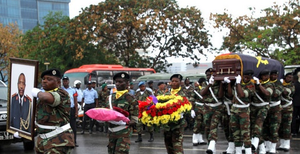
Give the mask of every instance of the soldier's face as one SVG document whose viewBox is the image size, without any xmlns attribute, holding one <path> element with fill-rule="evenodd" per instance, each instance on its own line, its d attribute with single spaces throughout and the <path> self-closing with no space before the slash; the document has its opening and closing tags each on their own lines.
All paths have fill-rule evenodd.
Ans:
<svg viewBox="0 0 300 154">
<path fill-rule="evenodd" d="M 171 83 L 171 87 L 174 89 L 178 89 L 180 87 L 181 83 L 180 79 L 176 78 L 172 78 Z"/>
<path fill-rule="evenodd" d="M 262 81 L 265 81 L 269 79 L 270 77 L 270 75 L 266 74 L 268 75 L 262 75 L 261 77 Z"/>
<path fill-rule="evenodd" d="M 243 81 L 244 83 L 248 83 L 252 78 L 252 76 L 250 75 L 243 75 Z"/>
<path fill-rule="evenodd" d="M 206 74 L 206 78 L 209 80 L 211 76 L 211 72 L 207 72 Z"/>
<path fill-rule="evenodd" d="M 293 80 L 293 76 L 291 75 L 287 75 L 285 78 L 285 82 L 288 83 L 289 83 Z"/>
<path fill-rule="evenodd" d="M 128 81 L 124 79 L 120 78 L 116 78 L 115 83 L 116 87 L 118 91 L 126 90 L 128 86 Z"/>
<path fill-rule="evenodd" d="M 58 77 L 46 75 L 42 78 L 42 86 L 44 90 L 49 91 L 47 90 L 52 90 L 56 88 L 58 88 L 61 83 L 60 79 Z"/>
<path fill-rule="evenodd" d="M 24 75 L 20 75 L 18 81 L 18 92 L 20 96 L 23 96 L 24 95 L 24 91 L 26 86 L 25 76 Z"/>
<path fill-rule="evenodd" d="M 277 79 L 278 75 L 279 74 L 271 74 L 270 76 L 270 80 L 273 81 Z"/>
</svg>

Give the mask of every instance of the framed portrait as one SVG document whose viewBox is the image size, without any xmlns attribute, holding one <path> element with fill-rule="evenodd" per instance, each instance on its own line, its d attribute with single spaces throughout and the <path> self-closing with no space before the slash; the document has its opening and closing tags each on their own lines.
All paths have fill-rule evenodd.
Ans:
<svg viewBox="0 0 300 154">
<path fill-rule="evenodd" d="M 31 92 L 34 87 L 37 87 L 38 77 L 38 61 L 18 58 L 10 58 L 10 67 L 8 85 L 8 102 L 7 106 L 8 106 L 7 110 L 8 114 L 7 121 L 7 131 L 13 134 L 17 132 L 19 133 L 19 136 L 25 138 L 29 140 L 33 140 L 34 136 L 34 120 L 36 99 L 31 95 Z"/>
</svg>

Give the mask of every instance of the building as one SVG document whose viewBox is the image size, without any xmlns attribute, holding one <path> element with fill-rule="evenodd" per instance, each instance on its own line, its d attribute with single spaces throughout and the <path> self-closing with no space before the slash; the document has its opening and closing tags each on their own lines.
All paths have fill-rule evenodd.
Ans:
<svg viewBox="0 0 300 154">
<path fill-rule="evenodd" d="M 61 11 L 63 15 L 68 16 L 69 16 L 69 6 L 70 0 L 0 0 L 0 21 L 4 26 L 9 24 L 10 23 L 17 23 L 19 27 L 19 29 L 23 31 L 24 34 L 27 31 L 32 29 L 39 24 L 43 24 L 44 22 L 43 17 L 45 17 L 50 11 L 54 12 L 59 11 Z"/>
</svg>

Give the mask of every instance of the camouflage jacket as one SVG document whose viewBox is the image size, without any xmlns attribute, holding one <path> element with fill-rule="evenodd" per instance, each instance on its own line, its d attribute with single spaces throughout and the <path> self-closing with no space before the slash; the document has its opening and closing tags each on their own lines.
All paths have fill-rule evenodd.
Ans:
<svg viewBox="0 0 300 154">
<path fill-rule="evenodd" d="M 293 96 L 295 92 L 295 87 L 293 83 L 292 82 L 290 83 L 284 83 L 283 86 L 283 90 L 284 92 L 282 93 L 282 97 L 281 101 L 282 99 L 281 105 L 284 105 L 288 103 L 288 102 L 293 100 Z M 286 94 L 284 93 L 285 91 L 286 93 Z"/>
<path fill-rule="evenodd" d="M 106 101 L 108 97 L 110 94 L 109 90 L 108 90 L 105 92 L 101 90 L 100 92 L 99 90 L 98 97 L 98 107 L 101 107 L 102 108 L 106 106 Z"/>
<path fill-rule="evenodd" d="M 253 96 L 255 96 L 255 87 L 254 83 L 250 82 L 248 83 L 241 83 L 241 86 L 243 93 L 244 91 L 245 97 L 238 97 L 237 92 L 237 91 L 238 90 L 234 90 L 234 96 L 232 102 L 234 104 L 244 105 L 241 102 L 240 103 L 236 97 L 240 98 L 238 99 L 240 100 L 246 105 L 250 103 L 251 103 Z M 234 88 L 236 89 L 236 87 Z"/>
<path fill-rule="evenodd" d="M 274 85 L 275 90 L 274 91 L 272 97 L 271 95 L 271 100 L 272 102 L 276 102 L 281 100 L 281 96 L 283 91 L 283 87 L 282 83 L 278 80 L 277 80 L 274 82 L 271 81 Z"/>
<path fill-rule="evenodd" d="M 53 104 L 50 104 L 43 102 L 39 99 L 38 99 L 36 107 L 36 122 L 41 125 L 52 126 L 56 126 L 60 127 L 69 123 L 70 119 L 70 98 L 68 92 L 60 88 L 56 89 L 50 93 L 54 96 L 54 100 Z M 68 130 L 53 137 L 46 139 L 47 141 L 47 145 L 42 145 L 46 148 L 51 148 L 54 146 L 74 146 L 74 138 L 73 134 L 72 129 L 68 129 Z M 40 134 L 51 132 L 53 130 L 47 129 L 37 128 L 37 133 Z M 37 143 L 41 142 L 42 138 L 38 138 Z"/>
<path fill-rule="evenodd" d="M 214 94 L 218 100 L 218 102 L 221 102 L 222 100 L 222 98 L 219 98 L 218 95 L 220 87 L 220 83 L 222 82 L 215 82 L 211 87 L 212 90 Z M 206 103 L 217 103 L 213 97 L 209 89 L 208 91 L 205 95 L 201 96 L 203 97 L 203 102 Z M 205 81 L 202 86 L 202 90 L 200 91 L 203 91 L 208 85 L 207 81 L 206 83 Z"/>
<path fill-rule="evenodd" d="M 164 95 L 165 94 L 165 90 L 160 90 L 158 89 L 155 94 L 155 96 Z"/>
<path fill-rule="evenodd" d="M 153 92 L 148 91 L 150 90 L 145 89 L 143 93 L 143 95 L 141 91 L 137 91 L 135 95 L 136 100 L 145 101 L 146 101 L 147 97 L 153 94 L 151 93 Z"/>
<path fill-rule="evenodd" d="M 260 84 L 269 92 L 270 92 L 271 95 L 269 96 L 264 95 L 260 89 L 259 90 L 259 85 L 256 85 L 255 88 L 256 93 L 261 97 L 259 98 L 262 98 L 264 102 L 270 102 L 272 94 L 273 94 L 275 87 L 274 89 L 274 84 L 270 82 L 268 82 L 264 84 Z M 254 94 L 253 101 L 253 103 L 262 103 L 262 101 L 255 95 L 257 94 Z"/>
</svg>

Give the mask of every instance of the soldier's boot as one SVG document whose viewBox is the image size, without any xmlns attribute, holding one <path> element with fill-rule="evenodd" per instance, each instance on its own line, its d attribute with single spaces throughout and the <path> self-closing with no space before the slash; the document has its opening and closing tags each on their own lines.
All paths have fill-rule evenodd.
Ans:
<svg viewBox="0 0 300 154">
<path fill-rule="evenodd" d="M 245 148 L 245 154 L 252 154 L 252 149 L 250 148 Z"/>
<path fill-rule="evenodd" d="M 211 140 L 209 143 L 208 149 L 207 149 L 206 153 L 209 154 L 214 154 L 216 150 L 215 146 L 216 144 L 215 140 Z"/>
<path fill-rule="evenodd" d="M 269 149 L 269 154 L 275 154 L 276 152 L 276 143 L 272 143 L 271 141 Z"/>
<path fill-rule="evenodd" d="M 234 154 L 235 145 L 234 142 L 229 142 L 228 145 L 228 147 L 226 151 L 227 154 Z"/>
<path fill-rule="evenodd" d="M 99 132 L 103 132 L 103 126 L 100 126 L 99 128 Z"/>
<path fill-rule="evenodd" d="M 283 143 L 284 146 L 282 148 L 284 152 L 288 152 L 290 148 L 290 140 L 284 140 Z"/>
<path fill-rule="evenodd" d="M 270 141 L 264 141 L 266 149 L 266 153 L 269 153 L 270 149 L 271 143 Z"/>
<path fill-rule="evenodd" d="M 108 126 L 106 124 L 104 127 L 104 133 L 107 133 L 108 131 Z"/>
<path fill-rule="evenodd" d="M 149 138 L 148 142 L 153 142 L 154 141 L 153 132 L 150 132 L 150 140 Z"/>
<path fill-rule="evenodd" d="M 266 154 L 265 144 L 263 143 L 262 142 L 259 146 L 259 154 Z"/>
<path fill-rule="evenodd" d="M 197 146 L 198 144 L 198 135 L 200 134 L 193 134 L 192 139 L 193 146 Z"/>
<path fill-rule="evenodd" d="M 242 154 L 242 147 L 235 147 L 235 154 Z"/>
<path fill-rule="evenodd" d="M 251 139 L 252 149 L 254 151 L 256 151 L 258 147 L 259 142 L 259 138 L 255 137 Z"/>
<path fill-rule="evenodd" d="M 138 134 L 138 139 L 134 142 L 139 143 L 137 142 L 142 142 L 142 138 L 141 134 Z"/>
<path fill-rule="evenodd" d="M 203 136 L 200 132 L 197 137 L 198 137 L 198 144 L 201 145 L 206 145 L 207 143 L 203 140 Z"/>
<path fill-rule="evenodd" d="M 280 139 L 279 142 L 280 143 L 278 148 L 276 149 L 279 150 L 284 150 L 282 149 L 284 145 L 283 146 L 284 142 L 284 139 Z"/>
</svg>

